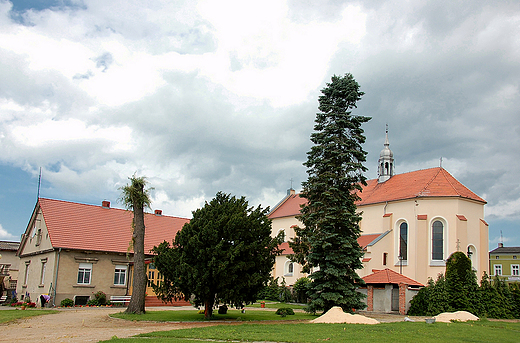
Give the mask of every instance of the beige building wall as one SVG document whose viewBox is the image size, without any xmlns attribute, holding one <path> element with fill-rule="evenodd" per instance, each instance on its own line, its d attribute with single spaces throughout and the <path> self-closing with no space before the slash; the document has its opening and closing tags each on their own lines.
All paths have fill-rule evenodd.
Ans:
<svg viewBox="0 0 520 343">
<path fill-rule="evenodd" d="M 423 284 L 427 283 L 428 278 L 436 279 L 439 273 L 445 273 L 445 261 L 451 253 L 458 251 L 467 252 L 469 247 L 472 254 L 471 258 L 479 279 L 484 271 L 488 271 L 488 228 L 484 221 L 484 203 L 455 197 L 419 197 L 414 199 L 361 206 L 357 208 L 362 214 L 360 225 L 363 234 L 382 234 L 387 231 L 391 231 L 375 244 L 366 248 L 364 268 L 357 273 L 362 277 L 372 273 L 372 269 L 381 269 L 388 268 L 405 275 Z M 443 242 L 443 261 L 432 261 L 432 225 L 437 220 L 442 221 L 444 229 Z M 291 225 L 302 225 L 295 216 L 272 219 L 272 235 L 275 236 L 281 229 L 285 230 L 287 239 L 295 236 Z M 406 261 L 399 262 L 399 226 L 405 221 L 408 225 L 408 257 Z M 277 258 L 273 273 L 274 278 L 283 276 L 285 271 L 284 266 L 287 260 L 284 255 Z M 295 274 L 290 278 L 286 277 L 287 284 L 293 284 L 301 274 Z M 386 253 L 386 266 L 382 263 Z"/>
</svg>

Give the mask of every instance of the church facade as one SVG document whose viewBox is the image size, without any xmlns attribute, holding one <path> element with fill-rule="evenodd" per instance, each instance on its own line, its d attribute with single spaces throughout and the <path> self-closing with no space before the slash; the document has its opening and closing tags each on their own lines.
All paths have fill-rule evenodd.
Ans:
<svg viewBox="0 0 520 343">
<path fill-rule="evenodd" d="M 359 195 L 361 199 L 357 203 L 358 210 L 363 213 L 360 225 L 362 234 L 358 241 L 364 252 L 363 269 L 357 271 L 361 277 L 369 275 L 375 270 L 390 269 L 423 284 L 427 283 L 428 278 L 436 279 L 439 273 L 445 273 L 445 261 L 453 252 L 462 251 L 468 254 L 479 279 L 484 271 L 488 272 L 488 225 L 484 220 L 484 206 L 487 202 L 467 188 L 442 167 L 432 168 L 394 175 L 394 157 L 389 147 L 388 133 L 378 163 L 378 179 L 367 180 L 367 184 Z M 302 205 L 306 204 L 306 199 L 302 198 L 291 189 L 283 200 L 274 207 L 269 216 L 272 221 L 272 235 L 276 235 L 282 230 L 285 234 L 286 242 L 282 244 L 283 254 L 277 257 L 272 277 L 285 278 L 287 285 L 293 285 L 296 280 L 304 275 L 297 264 L 290 261 L 287 256 L 293 252 L 287 242 L 295 236 L 293 225 L 303 225 L 296 218 Z"/>
</svg>

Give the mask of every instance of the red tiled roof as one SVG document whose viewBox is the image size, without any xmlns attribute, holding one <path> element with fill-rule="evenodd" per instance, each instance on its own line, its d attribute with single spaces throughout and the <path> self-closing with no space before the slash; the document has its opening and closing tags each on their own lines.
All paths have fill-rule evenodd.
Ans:
<svg viewBox="0 0 520 343">
<path fill-rule="evenodd" d="M 364 250 L 369 244 L 373 242 L 383 234 L 377 233 L 379 234 L 373 234 L 361 235 L 357 240 L 358 244 L 360 245 L 362 250 Z M 288 242 L 284 242 L 278 246 L 282 251 L 282 255 L 286 255 L 293 254 L 294 252 L 292 248 L 291 249 Z M 363 260 L 363 262 L 367 262 L 365 261 Z"/>
<path fill-rule="evenodd" d="M 282 255 L 286 255 L 293 254 L 294 252 L 292 248 L 290 247 L 288 242 L 284 242 L 278 246 L 282 251 Z"/>
<path fill-rule="evenodd" d="M 40 198 L 39 202 L 49 234 L 52 246 L 58 248 L 116 252 L 127 253 L 131 238 L 131 229 L 133 213 L 125 210 L 63 201 Z M 167 216 L 157 216 L 153 214 L 145 213 L 145 253 L 165 240 L 171 243 L 176 234 L 189 219 Z"/>
<path fill-rule="evenodd" d="M 358 243 L 361 247 L 363 251 L 367 246 L 381 235 L 380 233 L 376 234 L 371 234 L 361 235 L 357 240 Z"/>
<path fill-rule="evenodd" d="M 437 167 L 392 176 L 389 180 L 379 183 L 377 179 L 368 180 L 362 192 L 358 194 L 362 199 L 355 204 L 358 206 L 422 197 L 459 197 L 485 203 L 486 201 L 471 191 L 457 180 L 443 168 Z M 282 204 L 281 204 L 270 213 L 269 218 L 273 219 L 282 217 L 298 215 L 300 210 L 300 205 L 305 204 L 307 200 L 297 194 L 288 196 Z"/>
<path fill-rule="evenodd" d="M 374 270 L 374 272 L 362 278 L 366 284 L 398 284 L 403 283 L 410 286 L 424 286 L 424 285 L 414 280 L 396 272 L 387 268 L 383 270 Z"/>
</svg>

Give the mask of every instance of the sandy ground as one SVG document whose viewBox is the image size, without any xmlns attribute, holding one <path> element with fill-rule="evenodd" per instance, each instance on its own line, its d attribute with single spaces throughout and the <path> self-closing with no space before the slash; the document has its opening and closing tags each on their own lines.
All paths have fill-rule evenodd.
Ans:
<svg viewBox="0 0 520 343">
<path fill-rule="evenodd" d="M 36 342 L 96 342 L 109 339 L 115 336 L 122 338 L 148 332 L 218 325 L 222 325 L 222 322 L 159 323 L 153 322 L 134 322 L 108 317 L 112 313 L 121 312 L 122 308 L 76 308 L 74 309 L 60 309 L 58 314 L 47 315 L 28 318 L 5 324 L 0 324 L 0 342 L 11 342 L 22 341 L 31 343 Z M 360 314 L 376 319 L 381 322 L 390 322 L 403 321 L 405 316 L 393 314 L 366 312 L 362 311 Z M 193 310 L 193 307 L 156 307 L 147 309 L 147 311 L 158 310 Z M 410 317 L 416 321 L 424 321 L 424 317 Z"/>
<path fill-rule="evenodd" d="M 215 325 L 215 323 L 204 322 L 200 323 L 172 323 L 138 322 L 127 321 L 109 317 L 111 313 L 121 312 L 122 308 L 79 308 L 77 309 L 62 309 L 59 313 L 22 319 L 15 322 L 0 325 L 0 342 L 15 342 L 19 341 L 30 342 L 96 342 L 109 339 L 115 336 L 122 338 L 153 331 L 159 331 Z"/>
</svg>

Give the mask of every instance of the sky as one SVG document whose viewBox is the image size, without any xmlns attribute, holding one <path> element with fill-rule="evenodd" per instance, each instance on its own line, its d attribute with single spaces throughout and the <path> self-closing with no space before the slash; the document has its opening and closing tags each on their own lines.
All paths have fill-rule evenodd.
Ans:
<svg viewBox="0 0 520 343">
<path fill-rule="evenodd" d="M 127 183 L 130 175 L 146 176 L 152 188 L 152 207 L 168 215 L 188 217 L 219 191 L 245 197 L 252 206 L 274 207 L 291 187 L 299 191 L 307 176 L 304 166 L 321 91 L 334 75 L 352 74 L 365 94 L 353 113 L 373 118 L 365 125 L 368 178 L 377 178 L 377 164 L 387 126 L 397 174 L 441 165 L 473 192 L 487 200 L 485 219 L 489 224 L 490 250 L 501 240 L 507 246 L 520 246 L 520 1 L 282 1 L 163 1 L 45 0 L 0 1 L 0 240 L 17 240 L 25 230 L 36 202 L 41 168 L 40 197 L 100 205 L 104 199 L 121 208 L 119 188 Z"/>
</svg>

